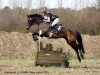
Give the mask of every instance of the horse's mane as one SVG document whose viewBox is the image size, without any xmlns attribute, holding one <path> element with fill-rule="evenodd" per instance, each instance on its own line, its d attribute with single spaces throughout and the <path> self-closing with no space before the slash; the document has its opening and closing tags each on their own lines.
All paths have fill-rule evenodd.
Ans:
<svg viewBox="0 0 100 75">
<path fill-rule="evenodd" d="M 38 14 L 30 14 L 32 15 L 28 15 L 28 17 L 34 17 L 37 18 L 35 17 L 39 18 L 44 19 L 42 15 Z"/>
</svg>

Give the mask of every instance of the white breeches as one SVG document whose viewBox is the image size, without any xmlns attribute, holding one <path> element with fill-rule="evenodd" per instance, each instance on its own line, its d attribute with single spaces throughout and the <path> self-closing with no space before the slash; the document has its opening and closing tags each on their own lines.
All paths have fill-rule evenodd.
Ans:
<svg viewBox="0 0 100 75">
<path fill-rule="evenodd" d="M 52 22 L 51 26 L 53 26 L 59 22 L 59 18 L 57 18 Z"/>
</svg>

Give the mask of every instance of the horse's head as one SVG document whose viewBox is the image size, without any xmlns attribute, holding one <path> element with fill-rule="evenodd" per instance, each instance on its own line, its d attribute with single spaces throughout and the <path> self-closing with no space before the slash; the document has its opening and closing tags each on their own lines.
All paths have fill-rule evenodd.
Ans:
<svg viewBox="0 0 100 75">
<path fill-rule="evenodd" d="M 25 29 L 30 30 L 31 26 L 33 26 L 35 24 L 40 25 L 38 24 L 42 23 L 44 18 L 40 15 L 38 14 L 34 14 L 30 15 L 27 15 L 27 21 L 28 25 L 27 23 L 27 28 Z"/>
<path fill-rule="evenodd" d="M 34 21 L 30 15 L 27 15 L 27 25 L 26 29 L 29 30 L 30 30 L 31 26 L 33 25 Z"/>
</svg>

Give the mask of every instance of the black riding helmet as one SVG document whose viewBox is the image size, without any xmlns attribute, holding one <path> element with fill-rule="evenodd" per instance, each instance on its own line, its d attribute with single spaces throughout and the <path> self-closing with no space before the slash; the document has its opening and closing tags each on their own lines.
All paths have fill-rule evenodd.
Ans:
<svg viewBox="0 0 100 75">
<path fill-rule="evenodd" d="M 43 8 L 42 13 L 46 13 L 47 11 L 48 10 L 44 9 Z"/>
</svg>

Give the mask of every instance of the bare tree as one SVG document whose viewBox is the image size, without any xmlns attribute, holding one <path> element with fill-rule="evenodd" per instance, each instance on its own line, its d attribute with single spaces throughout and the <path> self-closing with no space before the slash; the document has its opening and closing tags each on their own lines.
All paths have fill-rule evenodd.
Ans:
<svg viewBox="0 0 100 75">
<path fill-rule="evenodd" d="M 100 0 L 97 0 L 97 8 L 100 9 Z"/>
<path fill-rule="evenodd" d="M 33 0 L 25 0 L 24 5 L 27 7 L 25 8 L 31 9 L 32 7 L 32 1 L 35 1 Z"/>
<path fill-rule="evenodd" d="M 9 0 L 9 5 L 13 6 L 12 7 L 12 8 L 23 7 L 23 6 L 30 9 L 32 5 L 32 1 L 34 0 Z"/>
<path fill-rule="evenodd" d="M 75 0 L 74 2 L 75 4 L 74 8 L 77 9 L 78 9 L 78 2 L 81 2 L 79 0 Z"/>
<path fill-rule="evenodd" d="M 89 5 L 88 0 L 75 0 L 74 4 L 75 2 L 75 4 L 74 8 L 77 9 L 81 9 L 85 7 L 88 7 L 88 3 Z"/>
<path fill-rule="evenodd" d="M 2 5 L 2 0 L 0 0 L 0 10 Z"/>
<path fill-rule="evenodd" d="M 45 7 L 45 0 L 39 0 L 39 7 L 41 8 Z"/>
<path fill-rule="evenodd" d="M 62 8 L 63 2 L 63 0 L 58 0 L 58 4 L 59 8 Z"/>
<path fill-rule="evenodd" d="M 97 3 L 99 7 L 100 5 L 100 0 L 97 0 Z"/>
<path fill-rule="evenodd" d="M 9 0 L 8 4 L 9 3 L 10 6 L 11 4 L 12 8 L 17 8 L 19 4 L 18 3 L 19 0 Z"/>
</svg>

